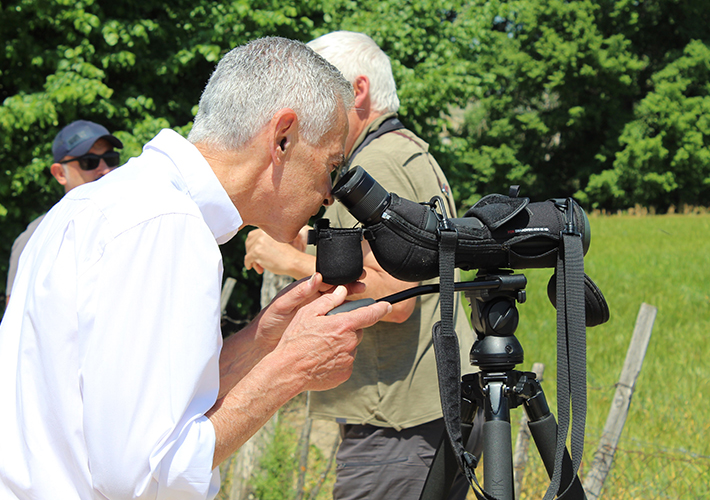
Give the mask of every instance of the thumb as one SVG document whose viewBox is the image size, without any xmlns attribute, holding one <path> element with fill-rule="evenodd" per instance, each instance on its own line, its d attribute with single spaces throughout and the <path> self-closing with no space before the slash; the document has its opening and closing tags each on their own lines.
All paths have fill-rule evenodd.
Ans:
<svg viewBox="0 0 710 500">
<path fill-rule="evenodd" d="M 319 291 L 320 286 L 322 283 L 322 277 L 318 272 L 308 278 L 303 278 L 291 284 L 287 287 L 279 292 L 276 297 L 272 300 L 272 304 L 277 301 L 281 309 L 289 310 L 300 307 L 306 302 L 310 301 Z"/>
</svg>

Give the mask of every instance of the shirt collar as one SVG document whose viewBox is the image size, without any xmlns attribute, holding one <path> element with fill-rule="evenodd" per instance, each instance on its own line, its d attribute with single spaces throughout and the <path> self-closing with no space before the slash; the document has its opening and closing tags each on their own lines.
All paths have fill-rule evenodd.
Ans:
<svg viewBox="0 0 710 500">
<path fill-rule="evenodd" d="M 187 193 L 198 206 L 206 223 L 212 232 L 218 244 L 226 243 L 236 234 L 243 221 L 239 213 L 208 163 L 196 147 L 175 131 L 168 129 L 164 129 L 152 140 L 143 147 L 145 151 L 152 149 L 170 158 L 185 182 Z"/>
</svg>

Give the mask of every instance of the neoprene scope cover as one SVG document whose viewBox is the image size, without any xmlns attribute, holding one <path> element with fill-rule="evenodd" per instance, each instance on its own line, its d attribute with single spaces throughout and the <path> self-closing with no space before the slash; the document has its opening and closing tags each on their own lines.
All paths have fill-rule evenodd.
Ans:
<svg viewBox="0 0 710 500">
<path fill-rule="evenodd" d="M 331 228 L 328 219 L 319 219 L 314 225 L 314 229 L 309 232 L 309 243 L 317 245 L 316 271 L 322 274 L 325 283 L 333 285 L 339 285 L 351 283 L 357 280 L 363 274 L 362 233 L 362 228 L 341 229 Z"/>
<path fill-rule="evenodd" d="M 513 203 L 501 195 L 496 195 L 501 197 L 497 203 L 487 204 L 485 223 L 479 218 L 473 216 L 475 205 L 468 213 L 468 218 L 448 219 L 457 233 L 457 245 L 455 255 L 455 265 L 463 270 L 509 268 L 515 269 L 536 268 L 555 268 L 561 233 L 565 226 L 564 207 L 560 207 L 558 201 L 551 200 L 530 204 L 526 198 Z M 386 271 L 399 279 L 407 281 L 421 281 L 438 276 L 438 232 L 422 229 L 429 217 L 430 207 L 403 199 L 392 193 L 390 205 L 384 212 L 381 222 L 365 228 L 365 234 L 379 263 Z M 575 203 L 574 210 L 577 226 L 584 230 L 586 217 L 581 208 Z M 500 219 L 504 219 L 503 224 L 498 224 Z M 498 219 L 493 218 L 491 214 L 496 214 Z M 588 242 L 588 232 L 584 238 Z"/>
<path fill-rule="evenodd" d="M 455 266 L 464 269 L 499 269 L 552 268 L 556 266 L 562 232 L 572 227 L 583 236 L 584 254 L 588 249 L 590 238 L 588 218 L 580 206 L 571 199 L 561 199 L 530 203 L 528 198 L 495 194 L 484 197 L 466 212 L 465 217 L 449 219 L 435 210 L 435 198 L 427 203 L 417 203 L 386 192 L 362 167 L 356 166 L 345 174 L 332 190 L 334 194 L 363 225 L 363 235 L 367 239 L 378 262 L 386 272 L 403 281 L 418 282 L 437 277 L 439 273 L 439 250 L 440 232 L 444 227 L 456 231 Z M 322 219 L 314 231 L 313 242 L 318 245 L 317 269 L 323 274 L 325 283 L 342 284 L 356 280 L 362 273 L 362 257 L 357 229 L 331 229 L 327 220 Z M 575 221 L 567 221 L 568 216 Z"/>
</svg>

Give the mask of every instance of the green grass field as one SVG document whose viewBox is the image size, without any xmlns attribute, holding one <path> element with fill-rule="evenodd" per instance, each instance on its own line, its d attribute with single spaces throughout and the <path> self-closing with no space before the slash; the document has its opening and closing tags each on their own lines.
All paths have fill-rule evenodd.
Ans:
<svg viewBox="0 0 710 500">
<path fill-rule="evenodd" d="M 588 405 L 583 477 L 590 464 L 604 426 L 641 304 L 645 302 L 656 307 L 658 311 L 650 342 L 611 473 L 601 495 L 608 499 L 655 498 L 693 499 L 710 497 L 710 366 L 709 357 L 710 316 L 710 215 L 631 216 L 594 216 L 590 218 L 592 233 L 591 247 L 585 259 L 585 271 L 603 291 L 612 315 L 608 323 L 587 329 Z M 553 270 L 522 270 L 528 279 L 527 302 L 519 306 L 521 320 L 517 335 L 525 350 L 524 369 L 530 369 L 535 361 L 546 364 L 544 388 L 551 406 L 556 414 L 556 315 L 546 295 L 546 284 Z M 547 479 L 536 455 L 529 462 L 536 465 L 525 484 L 523 498 L 542 498 Z"/>
</svg>

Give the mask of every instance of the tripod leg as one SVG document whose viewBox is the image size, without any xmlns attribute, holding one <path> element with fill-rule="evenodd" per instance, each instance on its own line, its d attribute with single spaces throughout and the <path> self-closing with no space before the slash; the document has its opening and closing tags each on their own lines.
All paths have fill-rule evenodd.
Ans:
<svg viewBox="0 0 710 500">
<path fill-rule="evenodd" d="M 525 403 L 524 407 L 530 421 L 528 425 L 533 439 L 550 478 L 553 476 L 557 438 L 557 425 L 554 415 L 550 412 L 542 389 L 540 387 L 538 393 Z M 573 480 L 566 498 L 577 500 L 585 500 L 586 496 L 580 480 L 578 476 L 573 476 L 573 466 L 569 453 L 565 447 L 563 459 L 560 487 L 557 493 L 559 496 Z"/>
<path fill-rule="evenodd" d="M 486 421 L 483 426 L 483 445 L 484 489 L 498 500 L 514 500 L 511 426 L 508 400 L 504 393 L 505 387 L 501 381 L 490 381 L 488 385 L 489 396 L 486 400 L 486 406 L 485 411 Z"/>
</svg>

